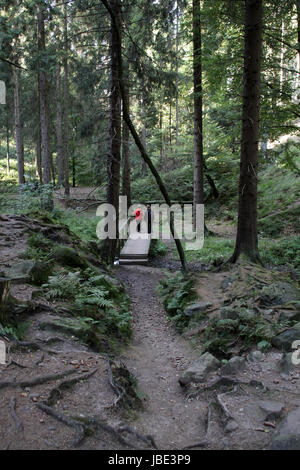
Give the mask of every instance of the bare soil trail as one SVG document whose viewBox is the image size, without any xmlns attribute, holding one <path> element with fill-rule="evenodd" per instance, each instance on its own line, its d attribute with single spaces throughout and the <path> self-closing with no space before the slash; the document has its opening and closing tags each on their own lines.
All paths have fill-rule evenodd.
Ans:
<svg viewBox="0 0 300 470">
<path fill-rule="evenodd" d="M 191 347 L 188 341 L 179 336 L 170 320 L 168 319 L 156 290 L 159 279 L 163 274 L 160 269 L 141 266 L 125 266 L 119 268 L 116 275 L 126 285 L 131 298 L 134 321 L 134 331 L 131 345 L 122 357 L 127 366 L 138 379 L 139 386 L 147 395 L 147 403 L 146 410 L 140 414 L 135 425 L 141 432 L 148 433 L 154 436 L 159 448 L 168 449 L 179 449 L 199 442 L 204 431 L 201 417 L 206 411 L 206 404 L 200 401 L 190 403 L 186 401 L 178 381 L 179 376 L 197 356 L 197 351 Z"/>
</svg>

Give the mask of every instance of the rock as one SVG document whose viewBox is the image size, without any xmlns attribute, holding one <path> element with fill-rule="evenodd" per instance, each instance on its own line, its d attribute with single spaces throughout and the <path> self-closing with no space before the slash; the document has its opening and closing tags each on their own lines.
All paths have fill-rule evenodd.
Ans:
<svg viewBox="0 0 300 470">
<path fill-rule="evenodd" d="M 194 304 L 189 306 L 184 310 L 184 314 L 189 317 L 198 315 L 200 313 L 204 313 L 207 309 L 211 307 L 213 305 L 209 302 L 198 302 Z"/>
<path fill-rule="evenodd" d="M 292 372 L 298 367 L 297 365 L 292 363 L 292 358 L 293 352 L 289 352 L 291 353 L 284 353 L 284 354 L 279 364 L 279 369 L 281 374 L 288 375 Z"/>
<path fill-rule="evenodd" d="M 248 356 L 248 360 L 251 362 L 260 362 L 264 359 L 265 355 L 260 351 L 259 350 L 255 350 L 251 352 L 250 353 Z"/>
<path fill-rule="evenodd" d="M 222 281 L 221 286 L 222 290 L 225 291 L 233 284 L 235 280 L 234 276 L 229 276 L 227 277 Z"/>
<path fill-rule="evenodd" d="M 275 432 L 274 432 L 271 444 L 271 450 L 300 450 L 300 407 L 299 407 L 289 413 L 279 425 Z"/>
<path fill-rule="evenodd" d="M 218 359 L 208 352 L 206 352 L 199 357 L 182 375 L 179 379 L 180 386 L 185 386 L 192 382 L 200 382 L 204 381 L 208 373 L 216 370 L 220 367 L 221 363 Z"/>
<path fill-rule="evenodd" d="M 300 321 L 300 309 L 296 310 L 291 310 L 281 311 L 279 316 L 279 320 L 280 322 L 285 321 Z"/>
<path fill-rule="evenodd" d="M 299 322 L 291 328 L 287 330 L 272 338 L 272 345 L 281 350 L 288 352 L 292 350 L 292 345 L 294 341 L 299 340 L 300 340 L 300 322 Z"/>
<path fill-rule="evenodd" d="M 238 429 L 238 425 L 236 421 L 234 419 L 230 419 L 228 423 L 226 425 L 224 429 L 225 433 L 229 433 L 234 431 Z"/>
<path fill-rule="evenodd" d="M 290 284 L 285 282 L 276 282 L 263 288 L 259 296 L 261 306 L 269 306 L 282 304 L 286 303 L 290 301 L 297 300 L 299 297 L 299 292 L 297 292 L 296 288 Z"/>
<path fill-rule="evenodd" d="M 220 311 L 221 319 L 230 319 L 234 320 L 239 318 L 238 311 L 237 309 L 230 307 L 222 307 Z"/>
<path fill-rule="evenodd" d="M 72 248 L 65 246 L 59 246 L 54 248 L 52 252 L 52 256 L 59 264 L 68 266 L 73 267 L 78 267 L 84 269 L 85 269 L 89 267 L 89 263 L 82 257 Z"/>
<path fill-rule="evenodd" d="M 284 404 L 279 402 L 271 401 L 259 401 L 258 404 L 260 409 L 263 413 L 263 420 L 266 421 L 273 421 L 281 417 L 283 413 L 284 409 Z"/>
<path fill-rule="evenodd" d="M 38 260 L 25 260 L 12 266 L 9 271 L 9 275 L 13 281 L 26 282 L 31 282 L 40 285 L 47 282 L 50 275 L 52 271 L 50 264 L 44 261 Z"/>
<path fill-rule="evenodd" d="M 84 343 L 90 346 L 97 351 L 105 351 L 109 349 L 109 343 L 106 337 L 98 331 L 94 323 L 84 321 L 80 318 L 74 318 L 64 317 L 62 318 L 54 316 L 51 316 L 49 320 L 43 320 L 39 322 L 38 327 L 42 330 L 58 331 L 73 338 L 77 338 Z"/>
<path fill-rule="evenodd" d="M 238 356 L 234 356 L 223 366 L 221 370 L 222 374 L 227 375 L 235 374 L 236 373 L 245 369 L 246 365 L 245 360 L 243 357 Z"/>
</svg>

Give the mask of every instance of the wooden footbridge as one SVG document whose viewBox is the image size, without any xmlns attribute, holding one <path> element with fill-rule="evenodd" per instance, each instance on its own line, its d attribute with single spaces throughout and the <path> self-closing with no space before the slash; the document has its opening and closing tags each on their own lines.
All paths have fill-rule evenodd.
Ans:
<svg viewBox="0 0 300 470">
<path fill-rule="evenodd" d="M 145 238 L 139 237 L 141 238 L 134 238 L 130 235 L 120 253 L 119 262 L 120 265 L 125 265 L 146 264 L 148 261 L 148 255 L 150 247 L 151 239 L 151 234 L 143 234 Z"/>
</svg>

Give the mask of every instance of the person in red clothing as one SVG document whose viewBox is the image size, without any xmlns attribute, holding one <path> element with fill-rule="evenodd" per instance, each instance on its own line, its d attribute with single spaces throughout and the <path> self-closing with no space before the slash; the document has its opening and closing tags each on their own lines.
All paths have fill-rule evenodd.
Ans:
<svg viewBox="0 0 300 470">
<path fill-rule="evenodd" d="M 134 211 L 134 212 L 136 220 L 137 226 L 137 231 L 140 232 L 141 228 L 141 223 L 143 214 L 141 209 L 139 208 Z"/>
</svg>

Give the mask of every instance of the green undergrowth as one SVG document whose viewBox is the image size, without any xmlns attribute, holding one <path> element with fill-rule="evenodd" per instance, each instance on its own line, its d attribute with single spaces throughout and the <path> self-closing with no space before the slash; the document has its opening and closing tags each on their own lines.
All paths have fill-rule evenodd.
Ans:
<svg viewBox="0 0 300 470">
<path fill-rule="evenodd" d="M 261 260 L 265 266 L 285 266 L 292 269 L 299 270 L 300 268 L 300 254 L 299 249 L 300 237 L 296 235 L 292 235 L 282 238 L 273 239 L 265 238 L 261 238 L 258 243 Z M 200 250 L 195 250 L 185 251 L 187 261 L 194 262 L 211 263 L 216 260 L 221 261 L 227 261 L 233 253 L 235 242 L 235 240 L 226 238 L 214 237 L 206 236 L 204 242 L 204 247 Z M 174 258 L 179 259 L 175 247 L 173 253 Z"/>
<path fill-rule="evenodd" d="M 50 300 L 59 300 L 67 302 L 76 317 L 92 322 L 93 326 L 102 334 L 127 342 L 131 335 L 131 326 L 132 316 L 131 316 L 129 299 L 122 285 L 113 278 L 105 274 L 98 274 L 89 268 L 85 270 L 72 272 L 64 270 L 49 277 L 48 283 L 43 285 L 45 292 L 45 297 Z"/>
<path fill-rule="evenodd" d="M 194 279 L 189 275 L 185 275 L 180 273 L 175 275 L 171 275 L 161 280 L 158 287 L 158 291 L 162 298 L 165 309 L 171 319 L 175 324 L 178 330 L 182 332 L 188 325 L 188 319 L 184 314 L 185 309 L 188 304 L 197 298 L 196 294 L 193 289 L 194 285 Z"/>
<path fill-rule="evenodd" d="M 159 239 L 152 239 L 151 241 L 149 253 L 149 257 L 153 258 L 157 256 L 162 256 L 166 255 L 168 251 L 168 247 L 164 242 Z"/>
<path fill-rule="evenodd" d="M 192 313 L 187 307 L 201 301 L 195 290 L 199 284 L 209 282 L 209 275 L 198 277 L 185 276 L 178 274 L 166 278 L 161 281 L 159 287 L 159 292 L 163 299 L 165 309 L 169 316 L 175 323 L 180 332 L 188 332 L 194 344 L 204 352 L 208 351 L 221 359 L 226 359 L 245 352 L 254 346 L 264 351 L 271 347 L 272 338 L 285 329 L 293 326 L 299 320 L 285 317 L 279 319 L 276 308 L 272 310 L 272 305 L 282 305 L 294 309 L 295 313 L 299 307 L 299 291 L 297 283 L 293 282 L 287 273 L 272 272 L 253 264 L 244 264 L 233 268 L 228 275 L 228 280 L 220 290 L 224 297 L 223 303 L 219 309 L 210 310 L 209 304 L 198 312 Z"/>
</svg>

